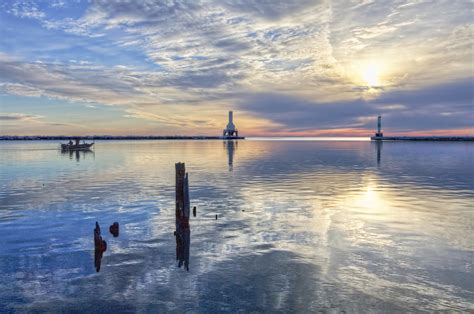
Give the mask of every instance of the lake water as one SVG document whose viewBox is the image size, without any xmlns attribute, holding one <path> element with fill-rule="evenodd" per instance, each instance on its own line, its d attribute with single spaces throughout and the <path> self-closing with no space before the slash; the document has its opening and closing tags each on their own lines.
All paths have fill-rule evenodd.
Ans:
<svg viewBox="0 0 474 314">
<path fill-rule="evenodd" d="M 97 141 L 93 153 L 61 154 L 57 142 L 0 142 L 0 312 L 20 311 L 213 312 L 291 312 L 328 311 L 365 312 L 457 310 L 474 311 L 474 176 L 474 143 L 398 142 L 288 140 L 249 139 L 242 141 Z M 197 216 L 190 219 L 191 238 L 189 271 L 177 267 L 175 231 L 175 164 L 185 161 L 190 180 L 191 206 L 197 206 Z M 95 269 L 93 230 L 98 220 L 108 247 L 102 258 L 100 272 Z M 115 239 L 107 229 L 116 220 L 120 225 L 120 235 Z"/>
</svg>

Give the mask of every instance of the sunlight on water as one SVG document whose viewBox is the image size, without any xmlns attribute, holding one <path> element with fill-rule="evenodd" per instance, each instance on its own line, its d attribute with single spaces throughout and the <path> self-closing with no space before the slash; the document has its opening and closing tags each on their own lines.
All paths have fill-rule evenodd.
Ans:
<svg viewBox="0 0 474 314">
<path fill-rule="evenodd" d="M 474 184 L 473 161 L 474 146 L 470 143 L 400 142 L 373 143 L 364 138 L 337 141 L 316 139 L 255 138 L 242 141 L 98 141 L 93 152 L 60 153 L 55 142 L 2 142 L 0 154 L 0 311 L 114 311 L 245 311 L 300 311 L 332 310 L 341 311 L 474 310 L 473 239 Z M 190 177 L 191 206 L 197 206 L 197 217 L 191 217 L 190 272 L 178 268 L 175 259 L 175 162 L 184 161 Z M 94 268 L 94 221 L 100 223 L 107 250 L 102 256 L 100 273 Z M 120 223 L 120 236 L 115 238 L 107 231 L 114 220 Z"/>
</svg>

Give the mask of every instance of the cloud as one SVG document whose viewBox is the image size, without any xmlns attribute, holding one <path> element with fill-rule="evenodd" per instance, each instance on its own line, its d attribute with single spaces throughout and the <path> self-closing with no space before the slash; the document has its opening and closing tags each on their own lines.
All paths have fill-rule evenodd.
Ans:
<svg viewBox="0 0 474 314">
<path fill-rule="evenodd" d="M 7 12 L 17 17 L 41 20 L 45 18 L 46 14 L 40 9 L 38 4 L 34 1 L 29 1 L 17 0 L 12 2 L 10 7 Z"/>
<path fill-rule="evenodd" d="M 120 66 L 109 68 L 84 62 L 51 63 L 25 62 L 0 55 L 0 89 L 6 93 L 22 96 L 37 97 L 43 96 L 77 102 L 99 103 L 109 105 L 125 105 L 132 106 L 157 105 L 169 103 L 178 104 L 210 100 L 227 92 L 218 88 L 227 83 L 228 74 L 224 71 L 233 65 L 215 65 L 223 69 L 219 71 L 211 71 L 214 67 L 213 62 L 208 62 L 209 69 L 203 71 L 199 73 L 195 71 L 184 72 L 182 76 L 168 75 L 160 71 L 149 71 L 132 67 Z M 213 95 L 203 89 L 214 88 Z M 189 89 L 186 93 L 181 92 L 182 88 Z"/>
<path fill-rule="evenodd" d="M 407 90 L 395 90 L 381 95 L 378 99 L 374 100 L 378 103 L 392 104 L 393 103 L 406 103 L 410 105 L 411 109 L 415 109 L 415 107 L 422 107 L 443 104 L 451 104 L 457 106 L 462 106 L 467 109 L 473 106 L 472 102 L 474 98 L 474 91 L 473 89 L 474 77 L 466 79 L 422 88 Z"/>
<path fill-rule="evenodd" d="M 272 20 L 306 10 L 305 16 L 311 16 L 310 8 L 314 8 L 314 2 L 304 1 L 296 5 L 283 2 L 236 2 L 228 1 L 224 3 L 212 1 L 170 1 L 166 2 L 144 1 L 96 1 L 88 8 L 83 16 L 77 19 L 44 20 L 43 25 L 49 29 L 61 29 L 65 31 L 86 36 L 101 36 L 112 31 L 120 34 L 116 43 L 123 47 L 138 46 L 150 59 L 161 67 L 169 77 L 168 82 L 184 87 L 198 87 L 213 88 L 225 84 L 246 84 L 245 79 L 265 67 L 270 71 L 288 72 L 305 67 L 312 63 L 311 58 L 304 51 L 302 45 L 304 38 L 297 43 L 296 39 L 314 31 L 314 27 L 310 27 L 310 22 L 317 22 L 319 16 L 304 23 L 296 22 L 288 22 L 284 25 L 268 24 L 259 20 L 259 11 L 267 19 Z M 285 53 L 281 57 L 270 63 L 275 53 Z M 249 15 L 249 10 L 257 15 Z M 204 70 L 213 73 L 203 74 Z M 293 47 L 286 50 L 289 44 Z M 284 63 L 290 65 L 285 68 Z"/>
<path fill-rule="evenodd" d="M 281 94 L 270 93 L 246 95 L 241 101 L 239 108 L 269 119 L 278 124 L 290 132 L 297 132 L 315 129 L 337 129 L 341 128 L 358 129 L 372 129 L 375 124 L 375 117 L 381 113 L 384 117 L 384 124 L 394 131 L 463 128 L 470 128 L 474 120 L 472 79 L 467 79 L 415 90 L 395 91 L 383 93 L 377 97 L 370 99 L 359 98 L 354 100 L 320 103 L 305 99 Z"/>
<path fill-rule="evenodd" d="M 33 115 L 17 113 L 10 113 L 8 114 L 0 114 L 0 120 L 3 121 L 27 121 L 31 122 L 32 121 L 36 121 L 44 117 L 37 115 Z"/>
<path fill-rule="evenodd" d="M 75 128 L 82 129 L 86 128 L 82 125 L 74 123 L 51 121 L 47 117 L 40 115 L 20 113 L 0 113 L 0 131 L 4 135 L 11 132 L 4 133 L 8 130 L 16 129 L 25 130 L 37 130 L 38 134 L 47 130 L 55 129 L 62 128 Z M 14 134 L 19 134 L 24 132 L 15 132 Z"/>
<path fill-rule="evenodd" d="M 101 72 L 105 68 L 85 65 L 51 64 L 41 63 L 30 63 L 0 56 L 0 89 L 11 94 L 26 96 L 43 96 L 69 100 L 73 101 L 92 102 L 97 102 L 110 104 L 131 92 L 134 89 L 129 84 L 116 78 L 119 72 L 112 70 Z"/>
<path fill-rule="evenodd" d="M 160 115 L 142 111 L 138 110 L 130 109 L 126 111 L 127 115 L 126 113 L 125 117 L 132 118 L 142 119 L 160 123 L 161 124 L 172 126 L 186 126 L 186 121 L 183 119 L 179 117 L 171 117 L 163 115 Z"/>
<path fill-rule="evenodd" d="M 261 18 L 273 21 L 292 16 L 298 16 L 316 7 L 316 8 L 329 1 L 322 1 L 306 0 L 296 1 L 274 0 L 228 0 L 226 1 L 221 1 L 225 7 L 230 9 L 232 11 L 246 15 L 248 14 L 257 18 Z"/>
<path fill-rule="evenodd" d="M 472 76 L 472 38 L 471 4 L 460 2 L 415 3 L 404 5 L 397 2 L 310 1 L 202 0 L 139 1 L 43 2 L 31 0 L 3 4 L 6 19 L 5 38 L 19 38 L 0 47 L 0 90 L 11 95 L 52 98 L 81 103 L 115 105 L 123 107 L 124 114 L 149 121 L 172 114 L 171 105 L 189 108 L 188 112 L 180 111 L 186 121 L 203 120 L 201 112 L 214 112 L 239 107 L 254 115 L 253 121 L 266 119 L 269 129 L 280 125 L 292 131 L 342 128 L 366 129 L 370 117 L 380 112 L 389 118 L 398 115 L 420 114 L 431 109 L 429 122 L 416 123 L 405 117 L 400 123 L 413 128 L 427 127 L 435 122 L 450 127 L 466 124 L 461 116 L 473 96 L 466 90 Z M 375 88 L 363 80 L 364 65 L 378 63 L 380 85 Z M 174 124 L 168 118 L 165 122 L 177 129 L 184 127 L 181 120 Z"/>
</svg>

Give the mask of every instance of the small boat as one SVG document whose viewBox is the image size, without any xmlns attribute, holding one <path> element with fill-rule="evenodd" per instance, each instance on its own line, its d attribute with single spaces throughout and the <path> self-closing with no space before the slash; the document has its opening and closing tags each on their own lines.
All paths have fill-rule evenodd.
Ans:
<svg viewBox="0 0 474 314">
<path fill-rule="evenodd" d="M 90 150 L 90 148 L 95 144 L 93 143 L 85 143 L 81 144 L 77 143 L 76 144 L 70 143 L 66 143 L 68 144 L 61 144 L 61 150 L 64 151 L 73 151 L 86 150 Z"/>
</svg>

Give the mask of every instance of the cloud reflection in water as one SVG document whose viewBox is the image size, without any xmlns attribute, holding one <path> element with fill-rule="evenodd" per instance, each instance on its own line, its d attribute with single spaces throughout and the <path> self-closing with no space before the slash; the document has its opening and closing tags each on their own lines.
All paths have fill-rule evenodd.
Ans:
<svg viewBox="0 0 474 314">
<path fill-rule="evenodd" d="M 379 159 L 377 147 L 368 142 L 255 141 L 247 140 L 238 142 L 238 165 L 229 173 L 229 149 L 222 149 L 222 142 L 97 142 L 95 159 L 83 158 L 77 163 L 72 163 L 52 150 L 24 151 L 25 148 L 49 148 L 50 143 L 2 143 L 1 159 L 5 166 L 0 177 L 0 297 L 2 310 L 86 310 L 156 311 L 217 310 L 298 311 L 324 309 L 361 311 L 416 310 L 463 310 L 472 308 L 472 244 L 470 240 L 473 190 L 472 176 L 466 175 L 470 168 L 473 146 L 465 143 L 384 143 Z M 193 179 L 190 188 L 191 201 L 200 209 L 198 217 L 192 218 L 193 232 L 192 267 L 189 272 L 178 271 L 175 263 L 176 243 L 172 235 L 175 227 L 174 163 L 182 159 Z M 96 220 L 107 222 L 120 221 L 121 231 L 119 238 L 107 237 L 108 249 L 99 274 L 93 269 L 90 230 Z"/>
</svg>

